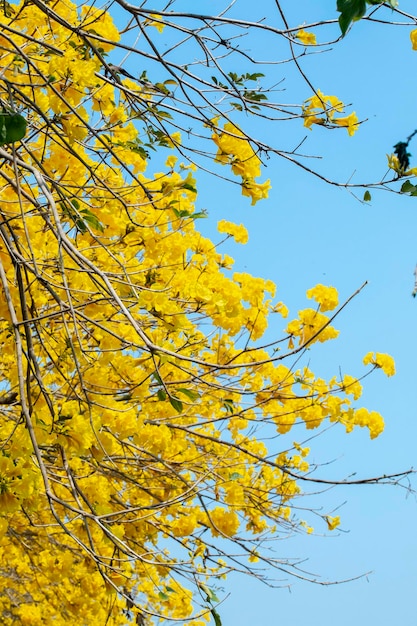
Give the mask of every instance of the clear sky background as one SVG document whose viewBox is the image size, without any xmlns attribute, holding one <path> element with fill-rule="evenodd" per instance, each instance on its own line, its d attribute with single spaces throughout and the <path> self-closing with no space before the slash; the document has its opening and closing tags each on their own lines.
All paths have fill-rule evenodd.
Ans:
<svg viewBox="0 0 417 626">
<path fill-rule="evenodd" d="M 361 376 L 367 371 L 361 360 L 368 351 L 388 352 L 396 359 L 397 375 L 389 379 L 379 370 L 365 380 L 363 397 L 356 405 L 379 411 L 386 420 L 385 432 L 372 442 L 366 429 L 345 435 L 343 427 L 335 428 L 311 442 L 311 461 L 328 464 L 317 471 L 317 475 L 342 480 L 355 472 L 357 479 L 398 472 L 417 465 L 417 366 L 417 299 L 411 298 L 417 254 L 417 198 L 372 191 L 372 203 L 362 203 L 363 189 L 355 194 L 324 182 L 278 157 L 267 160 L 262 179 L 272 179 L 270 197 L 251 208 L 249 199 L 241 197 L 239 187 L 199 172 L 197 210 L 208 209 L 209 217 L 196 225 L 217 242 L 216 223 L 221 219 L 245 223 L 251 239 L 245 247 L 228 242 L 221 248 L 236 259 L 235 269 L 274 280 L 278 287 L 277 297 L 290 307 L 289 321 L 309 304 L 304 291 L 318 283 L 337 286 L 342 302 L 368 280 L 368 285 L 341 314 L 334 325 L 342 332 L 336 341 L 313 346 L 309 354 L 311 370 L 327 379 L 340 372 Z M 276 556 L 307 559 L 302 566 L 324 583 L 370 574 L 350 583 L 323 585 L 286 579 L 275 589 L 243 576 L 231 577 L 224 585 L 224 601 L 218 609 L 224 626 L 275 626 L 279 624 L 321 626 L 335 622 L 338 626 L 417 625 L 416 595 L 417 583 L 417 504 L 415 496 L 398 487 L 376 486 L 335 488 L 315 497 L 314 504 L 322 504 L 324 514 L 336 509 L 342 520 L 340 532 L 327 533 L 322 523 L 314 524 L 317 534 L 276 542 Z M 344 129 L 330 130 L 316 126 L 308 132 L 300 120 L 288 123 L 247 120 L 246 129 L 258 132 L 278 149 L 291 150 L 307 135 L 302 151 L 324 158 L 304 161 L 329 178 L 341 182 L 378 182 L 387 172 L 387 154 L 417 128 L 417 52 L 412 51 L 409 26 L 390 26 L 360 21 L 338 45 L 326 45 L 300 61 L 314 86 L 352 106 L 360 120 L 366 120 L 353 138 Z M 266 71 L 265 85 L 280 84 L 276 98 L 299 104 L 313 93 L 289 64 L 261 68 L 229 63 L 234 71 Z M 291 26 L 337 18 L 336 0 L 281 0 Z M 247 19 L 265 17 L 279 28 L 283 27 L 273 1 L 237 0 L 231 14 Z M 261 34 L 257 39 L 239 44 L 248 52 L 277 61 L 288 55 L 288 48 Z M 173 8 L 213 13 L 225 6 L 223 0 L 177 0 Z M 338 37 L 337 25 L 314 29 L 319 43 Z M 279 338 L 287 322 L 276 315 L 268 331 L 267 340 Z M 400 0 L 400 9 L 417 13 L 417 3 L 412 0 Z M 417 167 L 417 136 L 410 145 L 411 165 Z M 292 438 L 302 439 L 300 428 Z"/>
<path fill-rule="evenodd" d="M 366 371 L 361 360 L 368 351 L 388 352 L 396 359 L 397 375 L 389 380 L 378 370 L 365 381 L 361 405 L 384 414 L 386 431 L 374 442 L 363 429 L 346 436 L 341 426 L 311 443 L 313 460 L 333 463 L 316 474 L 342 479 L 355 471 L 358 478 L 399 471 L 417 465 L 416 353 L 417 349 L 417 301 L 411 297 L 417 253 L 417 199 L 386 192 L 372 192 L 371 204 L 360 203 L 349 191 L 331 187 L 281 159 L 271 158 L 262 174 L 272 180 L 270 198 L 252 207 L 235 186 L 199 176 L 198 208 L 208 208 L 210 219 L 197 225 L 214 238 L 214 225 L 220 218 L 245 223 L 251 238 L 245 247 L 229 244 L 225 248 L 237 261 L 234 269 L 273 279 L 278 284 L 278 295 L 290 308 L 289 320 L 295 318 L 298 310 L 308 305 L 304 291 L 319 282 L 337 287 L 342 300 L 352 294 L 365 280 L 370 283 L 339 317 L 335 325 L 342 332 L 339 339 L 310 350 L 310 367 L 317 374 L 330 377 L 340 371 L 360 376 Z M 298 536 L 275 545 L 278 556 L 306 558 L 304 567 L 325 582 L 340 580 L 370 572 L 368 576 L 349 583 L 324 586 L 287 579 L 292 587 L 272 589 L 240 575 L 227 581 L 224 588 L 230 595 L 218 609 L 224 626 L 274 626 L 284 623 L 315 626 L 336 622 L 340 626 L 417 624 L 416 595 L 417 583 L 417 505 L 415 497 L 396 487 L 364 486 L 338 488 L 316 498 L 327 512 L 340 505 L 341 531 L 323 536 Z M 271 142 L 284 149 L 293 149 L 304 136 L 309 136 L 303 147 L 310 154 L 323 155 L 323 161 L 314 163 L 323 174 L 339 181 L 381 181 L 387 169 L 386 154 L 393 151 L 393 146 L 417 128 L 417 52 L 412 51 L 409 35 L 412 27 L 396 27 L 359 22 L 340 44 L 323 48 L 327 51 L 302 60 L 302 66 L 315 86 L 350 103 L 361 121 L 368 119 L 351 139 L 344 130 L 332 131 L 317 127 L 307 132 L 300 123 L 264 125 Z M 281 2 L 291 25 L 336 17 L 336 0 L 289 0 Z M 311 95 L 307 85 L 287 66 L 270 66 L 267 77 L 271 85 L 285 77 L 286 101 L 300 102 Z M 275 15 L 275 23 L 280 26 L 272 1 L 255 4 L 248 1 L 235 6 L 251 15 Z M 336 26 L 315 29 L 319 43 L 338 35 Z M 267 338 L 277 338 L 286 324 L 277 316 Z M 417 167 L 417 137 L 410 145 L 411 163 Z M 399 8 L 416 12 L 416 2 L 402 0 Z M 271 58 L 274 52 L 261 37 L 258 46 L 265 46 L 265 57 Z M 321 524 L 316 525 L 317 534 L 327 534 Z"/>
</svg>

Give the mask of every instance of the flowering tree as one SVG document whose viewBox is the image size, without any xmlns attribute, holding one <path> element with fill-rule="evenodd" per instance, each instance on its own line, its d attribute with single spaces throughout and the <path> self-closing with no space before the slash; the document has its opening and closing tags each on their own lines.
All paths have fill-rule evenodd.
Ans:
<svg viewBox="0 0 417 626">
<path fill-rule="evenodd" d="M 269 181 L 261 182 L 261 156 L 273 151 L 302 165 L 296 158 L 248 135 L 240 121 L 247 110 L 260 117 L 300 118 L 307 128 L 317 125 L 357 130 L 359 121 L 335 96 L 327 96 L 317 89 L 296 109 L 269 102 L 260 82 L 261 72 L 228 72 L 225 68 L 232 53 L 252 63 L 236 42 L 237 33 L 261 29 L 289 44 L 292 64 L 299 68 L 298 54 L 317 43 L 310 29 L 291 28 L 277 2 L 284 27 L 279 29 L 224 13 L 214 16 L 175 11 L 172 3 L 159 12 L 118 0 L 112 11 L 62 0 L 52 3 L 35 0 L 14 5 L 4 1 L 1 11 L 0 232 L 1 451 L 0 456 L 0 613 L 3 624 L 149 624 L 170 619 L 202 626 L 208 616 L 219 626 L 215 583 L 233 569 L 255 574 L 257 560 L 299 576 L 295 563 L 273 558 L 266 547 L 272 536 L 295 530 L 311 532 L 309 522 L 297 514 L 297 500 L 308 482 L 321 482 L 308 465 L 308 447 L 285 436 L 297 422 L 309 430 L 331 423 L 350 432 L 355 426 L 367 428 L 372 439 L 384 429 L 380 414 L 355 405 L 363 390 L 357 378 L 347 375 L 324 381 L 298 359 L 314 344 L 338 337 L 332 322 L 339 309 L 336 289 L 318 284 L 306 293 L 315 304 L 301 311 L 273 345 L 261 346 L 269 314 L 288 315 L 284 303 L 276 302 L 273 282 L 231 271 L 234 261 L 198 232 L 197 223 L 206 215 L 196 209 L 196 162 L 228 165 L 252 204 L 268 195 Z M 245 227 L 222 219 L 217 230 L 241 245 L 248 241 Z M 392 376 L 395 367 L 390 356 L 369 352 L 363 362 Z M 349 13 L 350 2 L 339 2 L 343 34 L 366 6 Z M 151 150 L 167 151 L 156 174 L 148 172 Z M 183 65 L 191 44 L 203 57 Z M 338 516 L 321 515 L 330 531 L 340 523 Z M 393 155 L 390 163 L 398 175 L 400 168 Z M 261 436 L 273 434 L 267 447 Z M 146 69 L 133 75 L 132 65 Z"/>
</svg>

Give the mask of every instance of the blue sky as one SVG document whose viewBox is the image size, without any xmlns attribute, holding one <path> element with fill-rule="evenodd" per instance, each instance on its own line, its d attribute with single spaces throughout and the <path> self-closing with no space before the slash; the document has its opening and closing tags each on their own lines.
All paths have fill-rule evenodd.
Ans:
<svg viewBox="0 0 417 626">
<path fill-rule="evenodd" d="M 311 349 L 310 362 L 313 371 L 329 377 L 339 371 L 361 376 L 365 371 L 361 361 L 365 353 L 372 350 L 393 354 L 398 374 L 390 380 L 377 371 L 365 381 L 362 405 L 382 413 L 386 421 L 386 429 L 379 439 L 371 441 L 364 430 L 346 436 L 341 427 L 312 442 L 312 457 L 318 462 L 334 462 L 322 471 L 342 479 L 354 471 L 360 477 L 396 472 L 416 465 L 417 421 L 416 399 L 417 301 L 411 297 L 417 258 L 416 227 L 417 200 L 387 192 L 372 192 L 371 204 L 360 203 L 350 192 L 327 185 L 281 159 L 272 158 L 263 174 L 273 183 L 269 199 L 251 207 L 234 186 L 200 176 L 198 208 L 208 208 L 210 217 L 201 227 L 211 235 L 219 218 L 245 223 L 251 238 L 245 247 L 229 244 L 224 248 L 237 260 L 234 268 L 272 279 L 278 284 L 278 297 L 290 306 L 290 320 L 306 305 L 305 290 L 319 282 L 337 287 L 343 300 L 367 280 L 368 285 L 340 316 L 335 325 L 341 332 L 339 340 Z M 338 507 L 342 520 L 342 532 L 325 537 L 299 536 L 276 545 L 277 555 L 306 558 L 305 567 L 325 581 L 339 580 L 370 572 L 369 576 L 347 584 L 323 586 L 291 580 L 291 593 L 285 588 L 271 589 L 240 575 L 225 583 L 225 594 L 231 593 L 219 609 L 224 626 L 272 626 L 283 623 L 317 626 L 336 621 L 338 626 L 400 623 L 413 624 L 417 621 L 414 597 L 417 581 L 416 499 L 398 487 L 340 487 L 315 498 L 325 509 Z M 416 86 L 417 52 L 412 51 L 409 37 L 410 27 L 392 27 L 361 22 L 333 50 L 304 59 L 303 67 L 315 86 L 327 94 L 335 94 L 354 109 L 361 120 L 368 119 L 351 139 L 344 130 L 331 131 L 318 127 L 308 133 L 299 121 L 284 129 L 280 122 L 265 128 L 278 146 L 288 148 L 306 135 L 305 151 L 323 156 L 318 169 L 331 178 L 359 182 L 381 180 L 387 169 L 386 154 L 417 127 Z M 292 25 L 336 16 L 335 2 L 328 0 L 282 2 Z M 312 94 L 294 73 L 277 66 L 267 70 L 271 84 L 285 76 L 286 91 L 300 101 Z M 267 337 L 277 337 L 285 324 L 277 318 Z M 412 165 L 417 165 L 417 139 L 410 146 Z M 412 11 L 414 3 L 402 1 L 399 8 Z M 316 28 L 318 41 L 329 32 Z M 236 6 L 254 11 L 246 1 Z"/>
</svg>

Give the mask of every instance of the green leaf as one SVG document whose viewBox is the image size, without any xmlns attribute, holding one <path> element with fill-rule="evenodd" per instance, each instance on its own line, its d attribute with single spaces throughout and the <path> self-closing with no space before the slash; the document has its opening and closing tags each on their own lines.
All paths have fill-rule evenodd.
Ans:
<svg viewBox="0 0 417 626">
<path fill-rule="evenodd" d="M 409 180 L 406 180 L 401 187 L 401 193 L 407 193 L 412 196 L 417 196 L 417 186 L 413 185 Z"/>
<path fill-rule="evenodd" d="M 69 199 L 69 205 L 63 202 L 61 205 L 64 215 L 73 221 L 75 227 L 80 233 L 85 234 L 87 231 L 87 225 L 89 225 L 93 228 L 102 232 L 104 231 L 104 227 L 95 214 L 88 209 L 89 208 L 80 209 L 80 202 L 75 198 Z"/>
<path fill-rule="evenodd" d="M 268 99 L 266 95 L 265 94 L 254 91 L 246 91 L 243 93 L 243 97 L 248 100 L 259 101 Z"/>
<path fill-rule="evenodd" d="M 207 594 L 207 601 L 219 603 L 220 601 L 213 589 L 206 587 L 205 590 Z"/>
<path fill-rule="evenodd" d="M 15 142 L 20 140 L 26 135 L 27 124 L 26 120 L 22 115 L 13 113 L 6 113 L 4 112 L 0 114 L 0 145 L 3 145 Z"/>
<path fill-rule="evenodd" d="M 231 414 L 233 414 L 235 411 L 233 400 L 229 399 L 225 399 L 223 402 L 223 405 L 227 412 Z"/>
<path fill-rule="evenodd" d="M 247 80 L 256 81 L 256 80 L 265 76 L 263 73 L 251 73 L 253 74 L 246 73 L 243 77 Z"/>
<path fill-rule="evenodd" d="M 159 118 L 172 119 L 172 115 L 168 112 L 161 109 L 157 109 L 154 111 L 156 116 Z"/>
<path fill-rule="evenodd" d="M 363 197 L 363 200 L 367 202 L 371 201 L 371 195 L 369 191 L 367 190 L 366 190 Z"/>
<path fill-rule="evenodd" d="M 406 193 L 407 193 L 414 190 L 415 188 L 415 186 L 408 180 L 407 180 L 402 184 L 401 188 L 401 192 Z"/>
<path fill-rule="evenodd" d="M 104 231 L 104 227 L 95 214 L 90 211 L 89 209 L 82 209 L 80 212 L 84 222 L 88 223 L 91 227 L 102 232 Z"/>
<path fill-rule="evenodd" d="M 207 212 L 204 210 L 199 212 L 193 213 L 185 209 L 177 209 L 173 207 L 171 207 L 176 217 L 181 218 L 199 219 L 203 218 L 207 218 Z M 169 206 L 173 204 L 178 202 L 175 201 L 171 202 Z"/>
<path fill-rule="evenodd" d="M 166 87 L 164 83 L 155 83 L 154 87 L 159 91 L 163 93 L 168 95 L 170 92 L 168 88 Z"/>
<path fill-rule="evenodd" d="M 169 399 L 170 403 L 175 410 L 179 413 L 181 413 L 183 410 L 183 405 L 181 401 L 177 398 L 173 396 L 169 396 Z"/>
<path fill-rule="evenodd" d="M 185 209 L 179 209 L 173 208 L 173 211 L 177 218 L 191 217 L 192 215 L 193 214 L 189 211 Z"/>
<path fill-rule="evenodd" d="M 197 400 L 200 396 L 200 394 L 194 391 L 184 388 L 178 388 L 176 391 L 181 393 L 188 397 L 189 399 L 193 401 Z"/>
<path fill-rule="evenodd" d="M 353 21 L 361 19 L 366 13 L 366 0 L 337 0 L 337 9 L 341 14 L 339 17 L 339 25 L 343 36 L 345 35 L 350 25 Z"/>
<path fill-rule="evenodd" d="M 215 625 L 216 626 L 222 626 L 222 622 L 219 614 L 213 607 L 210 611 L 214 619 Z"/>
<path fill-rule="evenodd" d="M 161 401 L 165 401 L 166 399 L 166 393 L 163 389 L 159 389 L 157 393 L 157 398 Z"/>
<path fill-rule="evenodd" d="M 191 185 L 192 184 L 187 183 L 183 183 L 181 186 L 181 188 L 191 191 L 195 193 L 197 193 L 197 192 L 196 188 Z"/>
<path fill-rule="evenodd" d="M 161 386 L 162 384 L 162 380 L 158 372 L 156 370 L 155 372 L 153 372 L 152 376 Z"/>
<path fill-rule="evenodd" d="M 158 595 L 160 599 L 165 600 L 169 600 L 169 596 L 165 593 L 161 591 L 160 591 Z"/>
</svg>

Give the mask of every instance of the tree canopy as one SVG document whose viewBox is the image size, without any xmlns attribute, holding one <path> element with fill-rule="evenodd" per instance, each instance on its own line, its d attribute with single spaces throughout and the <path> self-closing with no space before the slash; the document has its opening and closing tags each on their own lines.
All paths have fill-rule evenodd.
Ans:
<svg viewBox="0 0 417 626">
<path fill-rule="evenodd" d="M 333 321 L 342 307 L 335 287 L 319 284 L 307 291 L 308 304 L 273 343 L 262 343 L 269 317 L 289 314 L 272 281 L 233 271 L 233 259 L 199 231 L 198 224 L 207 214 L 196 207 L 198 169 L 212 169 L 215 176 L 232 176 L 252 204 L 267 197 L 271 182 L 262 176 L 262 161 L 274 154 L 316 174 L 295 149 L 288 151 L 264 139 L 269 124 L 287 121 L 312 129 L 319 126 L 355 134 L 361 121 L 336 95 L 327 95 L 311 84 L 299 61 L 318 46 L 318 30 L 332 27 L 333 43 L 348 34 L 356 19 L 381 20 L 392 10 L 408 25 L 417 21 L 392 3 L 339 0 L 331 20 L 308 25 L 289 25 L 280 2 L 274 4 L 280 27 L 239 11 L 239 3 L 224 6 L 216 15 L 197 13 L 170 1 L 160 10 L 119 0 L 103 7 L 87 2 L 25 0 L 20 3 L 4 2 L 1 9 L 0 218 L 0 341 L 1 347 L 0 444 L 0 613 L 3 624 L 154 624 L 171 620 L 201 626 L 209 620 L 221 626 L 216 586 L 232 569 L 263 577 L 257 563 L 266 564 L 290 575 L 303 576 L 294 562 L 274 556 L 268 543 L 293 531 L 312 532 L 310 518 L 303 513 L 300 500 L 310 484 L 333 484 L 317 475 L 301 431 L 334 425 L 349 433 L 356 427 L 366 428 L 372 440 L 383 431 L 382 415 L 357 404 L 363 389 L 358 377 L 341 373 L 326 381 L 312 373 L 304 356 L 307 350 L 339 335 Z M 263 86 L 266 57 L 259 58 L 258 37 L 279 43 L 273 63 L 286 63 L 310 89 L 300 104 L 273 102 L 274 86 Z M 402 192 L 414 194 L 406 139 L 389 157 L 392 179 L 362 184 L 364 189 L 394 185 L 405 176 Z M 392 376 L 396 370 L 391 356 L 374 351 L 365 355 L 364 364 Z M 249 237 L 244 225 L 221 219 L 217 232 L 241 245 Z M 337 515 L 316 512 L 317 522 L 332 531 L 341 523 Z M 255 38 L 253 52 L 240 42 L 245 35 Z M 398 477 L 380 477 L 367 482 L 396 481 Z M 256 130 L 244 126 L 248 114 Z"/>
</svg>

